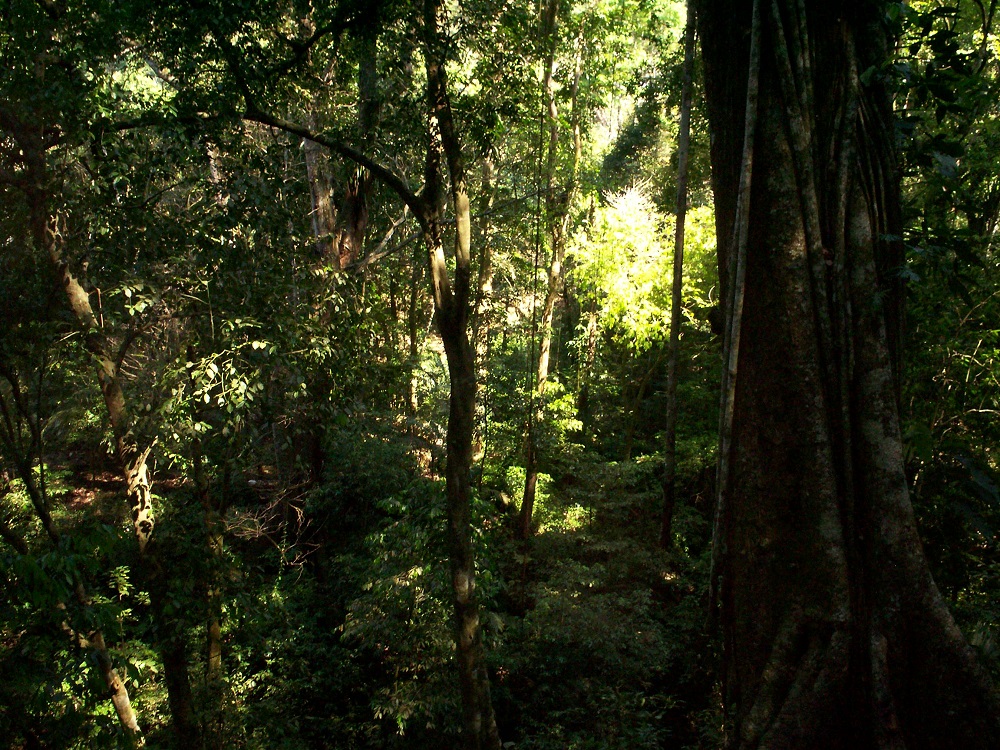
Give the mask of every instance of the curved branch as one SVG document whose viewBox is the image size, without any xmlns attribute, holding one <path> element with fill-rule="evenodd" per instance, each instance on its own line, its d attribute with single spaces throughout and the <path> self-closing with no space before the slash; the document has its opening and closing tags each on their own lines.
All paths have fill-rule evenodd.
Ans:
<svg viewBox="0 0 1000 750">
<path fill-rule="evenodd" d="M 325 147 L 367 169 L 377 178 L 396 193 L 403 202 L 413 213 L 423 228 L 426 222 L 424 204 L 420 196 L 415 193 L 400 176 L 353 148 L 321 133 L 317 133 L 301 125 L 274 116 L 260 110 L 254 106 L 248 105 L 246 111 L 242 116 L 244 120 L 256 122 L 306 139 Z"/>
</svg>

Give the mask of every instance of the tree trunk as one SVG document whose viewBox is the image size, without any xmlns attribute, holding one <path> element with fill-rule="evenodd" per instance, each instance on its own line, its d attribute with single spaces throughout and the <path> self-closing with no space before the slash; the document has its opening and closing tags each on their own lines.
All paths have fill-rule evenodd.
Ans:
<svg viewBox="0 0 1000 750">
<path fill-rule="evenodd" d="M 163 664 L 163 675 L 167 693 L 176 746 L 182 750 L 192 750 L 201 746 L 197 724 L 194 718 L 193 702 L 186 650 L 183 639 L 179 636 L 162 640 L 159 651 Z"/>
<path fill-rule="evenodd" d="M 127 742 L 130 747 L 140 747 L 144 745 L 142 734 L 138 724 L 136 715 L 131 705 L 130 698 L 123 682 L 114 667 L 104 641 L 103 634 L 98 630 L 89 635 L 88 640 L 93 648 L 99 670 L 104 680 L 108 690 L 108 694 L 113 705 L 120 724 L 124 729 Z"/>
<path fill-rule="evenodd" d="M 346 183 L 343 199 L 337 216 L 338 226 L 334 234 L 334 253 L 341 269 L 345 269 L 357 260 L 362 250 L 369 221 L 369 200 L 373 185 L 373 175 L 365 167 L 357 165 Z M 364 25 L 359 38 L 360 48 L 358 58 L 358 127 L 361 143 L 366 144 L 373 134 L 379 111 L 379 102 L 377 88 L 377 18 L 372 18 L 369 23 Z"/>
<path fill-rule="evenodd" d="M 95 358 L 97 365 L 97 376 L 115 440 L 116 451 L 125 484 L 126 496 L 140 553 L 144 551 L 152 535 L 154 523 L 150 478 L 147 467 L 147 459 L 152 445 L 141 451 L 135 441 L 119 377 L 119 364 L 100 328 L 87 292 L 72 272 L 62 252 L 65 227 L 64 221 L 58 216 L 47 218 L 42 206 L 32 210 L 42 213 L 33 219 L 42 224 L 35 232 L 47 252 L 66 295 L 68 305 L 83 333 L 85 347 Z"/>
<path fill-rule="evenodd" d="M 492 246 L 490 235 L 490 213 L 495 195 L 494 180 L 494 165 L 491 157 L 488 155 L 483 158 L 482 173 L 482 195 L 479 231 L 481 245 L 476 296 L 471 317 L 471 338 L 474 344 L 477 358 L 481 363 L 484 359 L 489 335 L 488 314 L 493 288 L 493 269 Z"/>
<path fill-rule="evenodd" d="M 40 233 L 72 312 L 83 332 L 85 346 L 97 362 L 97 375 L 112 429 L 142 563 L 140 569 L 151 589 L 162 586 L 164 574 L 151 543 L 154 521 L 151 497 L 152 484 L 146 465 L 151 446 L 140 452 L 133 437 L 125 399 L 119 380 L 119 362 L 111 355 L 109 343 L 101 332 L 87 292 L 72 272 L 62 252 L 64 222 L 57 216 L 46 220 L 40 211 L 36 218 L 36 237 Z M 182 635 L 174 635 L 161 646 L 175 731 L 178 737 L 197 736 L 190 714 L 190 683 L 186 667 L 179 669 L 176 659 L 167 663 L 178 650 L 183 651 Z M 143 739 L 125 687 L 112 665 L 101 634 L 98 630 L 86 639 L 95 649 L 97 663 L 108 686 L 117 715 L 132 743 L 141 746 Z M 35 198 L 40 201 L 39 207 L 44 206 L 44 198 Z"/>
<path fill-rule="evenodd" d="M 471 523 L 471 470 L 476 388 L 473 349 L 468 337 L 471 276 L 471 212 L 464 163 L 452 114 L 445 65 L 449 46 L 442 29 L 448 25 L 443 0 L 424 0 L 423 23 L 428 112 L 426 161 L 423 187 L 415 194 L 400 176 L 350 146 L 264 112 L 248 99 L 243 117 L 320 143 L 368 170 L 401 198 L 418 220 L 429 259 L 430 283 L 438 330 L 443 340 L 451 381 L 450 407 L 447 433 L 446 492 L 456 651 L 463 718 L 463 747 L 467 750 L 501 750 L 490 694 L 479 620 L 479 607 L 475 591 L 475 567 Z M 443 245 L 443 188 L 442 159 L 447 161 L 451 202 L 454 215 L 454 281 L 449 273 Z"/>
<path fill-rule="evenodd" d="M 57 273 L 57 280 L 64 290 L 71 309 L 83 329 L 85 345 L 98 361 L 98 377 L 109 413 L 126 484 L 126 492 L 140 549 L 143 550 L 152 532 L 153 521 L 149 479 L 145 463 L 149 450 L 140 453 L 131 439 L 125 409 L 125 402 L 117 377 L 117 363 L 109 356 L 107 344 L 99 333 L 96 318 L 90 305 L 89 296 L 73 275 L 61 254 L 62 228 L 58 218 L 50 216 L 47 194 L 36 186 L 26 192 L 29 204 L 32 237 L 39 251 L 46 252 Z M 114 667 L 104 641 L 103 634 L 98 630 L 79 643 L 83 647 L 92 647 L 111 700 L 129 746 L 141 746 L 145 743 L 126 688 Z M 58 546 L 59 534 L 52 522 L 45 499 L 35 484 L 30 464 L 19 468 L 36 510 L 51 541 Z M 32 184 L 38 186 L 45 184 L 44 156 L 34 151 L 29 160 L 34 177 Z M 76 591 L 82 606 L 86 598 L 80 585 Z"/>
<path fill-rule="evenodd" d="M 194 489 L 198 501 L 202 508 L 205 533 L 206 572 L 200 586 L 204 599 L 204 662 L 205 688 L 207 698 L 202 733 L 207 750 L 220 750 L 224 745 L 222 691 L 222 645 L 221 628 L 222 606 L 222 583 L 219 569 L 221 564 L 223 549 L 223 522 L 224 508 L 213 502 L 208 480 L 205 474 L 205 458 L 200 440 L 196 436 L 192 441 L 192 454 Z M 196 420 L 204 419 L 203 409 L 197 404 L 194 412 Z M 194 365 L 195 357 L 193 347 L 188 347 L 188 363 Z M 181 722 L 175 718 L 175 724 L 179 726 Z M 188 675 L 185 664 L 184 676 Z"/>
<path fill-rule="evenodd" d="M 953 620 L 929 573 L 907 493 L 898 417 L 899 290 L 889 274 L 901 261 L 900 247 L 885 238 L 901 234 L 889 99 L 877 75 L 863 85 L 859 72 L 880 69 L 889 46 L 881 20 L 882 3 L 855 3 L 848 7 L 808 0 L 756 0 L 752 13 L 750 0 L 702 0 L 698 11 L 712 136 L 713 181 L 730 355 L 732 430 L 720 449 L 720 492 L 715 542 L 721 586 L 724 695 L 732 748 L 991 748 L 1000 746 L 1000 717 L 996 695 Z M 752 95 L 751 48 L 759 37 L 759 99 Z M 749 193 L 743 208 L 739 200 L 741 176 Z M 753 13 L 759 13 L 759 35 L 751 32 Z M 744 139 L 753 134 L 753 144 L 744 159 Z"/>
<path fill-rule="evenodd" d="M 419 346 L 420 342 L 418 336 L 420 324 L 419 319 L 423 306 L 420 302 L 420 285 L 422 281 L 421 265 L 414 257 L 408 303 L 407 323 L 408 329 L 408 367 L 407 390 L 406 398 L 409 415 L 415 419 L 417 414 L 418 404 L 416 389 L 417 385 L 416 377 L 419 366 Z"/>
<path fill-rule="evenodd" d="M 549 136 L 546 181 L 546 218 L 549 225 L 551 257 L 546 294 L 539 331 L 540 339 L 534 391 L 529 401 L 526 441 L 526 477 L 518 524 L 518 536 L 524 540 L 531 535 L 533 510 L 537 483 L 537 428 L 543 417 L 543 401 L 549 372 L 553 322 L 556 303 L 560 295 L 565 254 L 565 234 L 568 228 L 569 213 L 577 191 L 577 175 L 582 152 L 582 142 L 578 108 L 579 83 L 582 72 L 582 34 L 578 37 L 574 80 L 571 94 L 574 150 L 571 172 L 564 192 L 557 196 L 555 192 L 555 177 L 558 142 L 558 112 L 555 97 L 555 61 L 558 0 L 548 0 L 544 17 L 542 34 L 550 46 L 545 65 L 543 91 L 546 99 Z"/>
<path fill-rule="evenodd" d="M 333 237 L 336 227 L 337 213 L 332 201 L 332 190 L 327 170 L 325 150 L 318 144 L 308 139 L 304 139 L 303 144 L 307 179 L 310 189 L 311 204 L 310 221 L 315 244 L 316 257 L 324 259 L 334 257 L 335 244 Z M 315 116 L 309 126 L 316 128 Z"/>
<path fill-rule="evenodd" d="M 477 364 L 477 382 L 488 384 L 489 373 L 490 325 L 494 275 L 492 251 L 490 214 L 495 196 L 494 177 L 494 166 L 491 155 L 487 154 L 483 157 L 482 171 L 479 230 L 480 247 L 477 285 L 470 320 L 470 335 Z M 473 461 L 481 460 L 487 448 L 489 422 L 488 404 L 483 404 L 482 415 L 474 440 Z"/>
<path fill-rule="evenodd" d="M 597 344 L 599 325 L 596 304 L 596 299 L 592 299 L 587 317 L 587 327 L 585 355 L 580 365 L 579 381 L 577 403 L 577 417 L 581 424 L 581 431 L 584 439 L 588 437 L 591 418 L 590 389 L 590 383 L 594 366 L 596 361 Z"/>
<path fill-rule="evenodd" d="M 465 750 L 501 750 L 491 699 L 475 587 L 475 560 L 472 542 L 471 513 L 471 472 L 476 390 L 474 352 L 468 337 L 471 270 L 471 213 L 463 159 L 452 116 L 445 69 L 446 43 L 441 31 L 446 22 L 443 0 L 424 0 L 425 57 L 429 111 L 428 132 L 430 139 L 427 155 L 421 222 L 430 262 L 430 274 L 438 326 L 445 348 L 451 384 L 449 417 L 447 431 L 446 492 L 456 651 L 463 717 L 463 743 Z M 442 242 L 441 201 L 442 188 L 441 157 L 447 159 L 455 229 L 455 260 L 454 285 L 449 278 Z"/>
<path fill-rule="evenodd" d="M 676 203 L 676 217 L 671 300 L 671 323 L 668 353 L 666 395 L 666 418 L 664 450 L 663 505 L 662 509 L 659 544 L 664 550 L 670 547 L 672 540 L 672 524 L 675 505 L 676 465 L 677 387 L 677 364 L 679 348 L 683 278 L 683 265 L 687 192 L 688 163 L 690 130 L 691 89 L 695 34 L 695 23 L 689 1 L 684 39 L 684 60 L 681 109 L 678 143 L 678 179 Z"/>
</svg>

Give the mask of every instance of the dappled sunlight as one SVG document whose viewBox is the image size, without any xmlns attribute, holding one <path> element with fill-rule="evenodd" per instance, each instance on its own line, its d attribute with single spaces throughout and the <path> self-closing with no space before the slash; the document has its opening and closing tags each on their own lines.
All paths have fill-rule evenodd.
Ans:
<svg viewBox="0 0 1000 750">
<path fill-rule="evenodd" d="M 848 727 L 813 711 L 854 707 L 873 737 L 924 737 L 916 721 L 980 720 L 989 694 L 940 658 L 948 652 L 1000 679 L 1000 254 L 1000 15 L 995 2 L 865 4 L 871 25 L 822 2 L 747 3 L 738 15 L 701 2 L 697 28 L 684 0 L 452 0 L 310 3 L 8 2 L 0 29 L 0 710 L 0 740 L 13 747 L 346 750 L 710 750 L 735 744 L 812 745 L 777 735 L 789 727 Z M 814 555 L 816 507 L 837 526 Z M 971 750 L 1000 744 L 978 728 L 960 739 Z M 840 637 L 879 646 L 865 660 Z M 863 696 L 833 695 L 840 684 L 871 687 Z M 823 579 L 852 583 L 822 594 Z"/>
</svg>

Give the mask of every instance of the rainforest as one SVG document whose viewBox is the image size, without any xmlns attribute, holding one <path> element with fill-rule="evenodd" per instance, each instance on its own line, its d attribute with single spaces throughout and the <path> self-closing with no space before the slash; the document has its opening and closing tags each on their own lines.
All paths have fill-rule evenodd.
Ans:
<svg viewBox="0 0 1000 750">
<path fill-rule="evenodd" d="M 989 750 L 1000 747 L 1000 55 L 996 0 L 276 0 L 4 0 L 0 26 L 0 746 L 14 750 L 103 748 L 421 750 Z"/>
</svg>

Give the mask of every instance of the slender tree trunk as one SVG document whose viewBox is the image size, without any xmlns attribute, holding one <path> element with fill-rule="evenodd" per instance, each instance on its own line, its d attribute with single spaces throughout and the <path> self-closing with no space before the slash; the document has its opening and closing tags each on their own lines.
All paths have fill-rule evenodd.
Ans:
<svg viewBox="0 0 1000 750">
<path fill-rule="evenodd" d="M 147 459 L 152 445 L 140 451 L 135 441 L 119 377 L 119 364 L 101 330 L 91 305 L 89 295 L 71 271 L 61 249 L 64 241 L 64 222 L 58 215 L 48 220 L 36 217 L 36 221 L 44 222 L 42 241 L 65 292 L 68 304 L 83 333 L 85 346 L 97 361 L 97 375 L 115 441 L 116 451 L 125 483 L 126 495 L 140 552 L 144 551 L 152 535 L 154 522 L 151 492 L 152 485 L 147 466 Z"/>
<path fill-rule="evenodd" d="M 672 524 L 675 505 L 676 467 L 676 434 L 678 407 L 677 400 L 677 366 L 679 347 L 683 277 L 683 266 L 687 193 L 688 161 L 690 141 L 690 120 L 692 75 L 695 35 L 695 22 L 689 2 L 684 39 L 684 61 L 681 110 L 678 143 L 678 179 L 676 203 L 676 216 L 671 299 L 671 322 L 667 369 L 666 400 L 666 417 L 664 453 L 663 502 L 659 543 L 662 548 L 669 549 L 672 539 Z"/>
<path fill-rule="evenodd" d="M 200 738 L 193 708 L 194 704 L 192 695 L 186 648 L 182 637 L 171 637 L 161 641 L 159 650 L 164 669 L 164 682 L 166 687 L 176 745 L 183 750 L 189 750 L 200 747 Z"/>
<path fill-rule="evenodd" d="M 415 418 L 417 414 L 418 404 L 416 392 L 416 375 L 419 365 L 419 315 L 421 310 L 420 297 L 420 285 L 422 281 L 421 265 L 414 258 L 409 296 L 407 321 L 408 325 L 408 362 L 409 376 L 407 382 L 407 405 L 410 415 Z"/>
<path fill-rule="evenodd" d="M 204 563 L 208 569 L 200 585 L 204 598 L 204 669 L 207 703 L 202 733 L 206 747 L 212 750 L 220 750 L 224 746 L 222 694 L 222 639 L 221 635 L 222 595 L 219 568 L 221 562 L 223 546 L 222 529 L 222 510 L 213 501 L 204 466 L 205 460 L 200 440 L 196 438 L 192 442 L 193 473 L 195 494 L 202 508 L 207 558 Z M 194 363 L 194 348 L 188 347 L 188 361 Z M 201 410 L 196 406 L 195 415 L 198 420 L 202 418 Z"/>
<path fill-rule="evenodd" d="M 69 305 L 84 332 L 85 345 L 98 362 L 98 377 L 116 440 L 116 445 L 126 484 L 126 489 L 139 546 L 143 550 L 152 532 L 153 521 L 149 479 L 145 463 L 149 451 L 139 452 L 129 433 L 124 398 L 117 377 L 117 364 L 108 353 L 106 342 L 100 334 L 87 293 L 70 271 L 61 253 L 60 244 L 63 239 L 59 219 L 50 216 L 47 196 L 41 188 L 35 188 L 28 191 L 32 235 L 38 249 L 47 253 L 57 273 L 58 281 L 65 291 Z M 88 636 L 84 645 L 94 648 L 97 665 L 108 688 L 109 695 L 130 746 L 142 746 L 144 742 L 126 687 L 114 668 L 101 632 L 97 630 Z M 53 543 L 59 545 L 59 535 L 48 512 L 47 504 L 36 486 L 29 465 L 22 477 L 46 531 Z M 34 175 L 33 185 L 45 185 L 44 156 L 34 152 L 29 159 Z"/>
<path fill-rule="evenodd" d="M 586 345 L 584 358 L 580 366 L 579 385 L 577 403 L 577 417 L 581 424 L 581 428 L 584 439 L 588 436 L 591 417 L 590 390 L 590 383 L 594 366 L 596 361 L 597 342 L 599 325 L 595 299 L 592 299 L 590 309 L 587 316 Z"/>
<path fill-rule="evenodd" d="M 471 320 L 471 338 L 475 346 L 477 358 L 481 363 L 484 359 L 486 344 L 489 334 L 487 310 L 493 290 L 493 273 L 492 244 L 490 240 L 490 213 L 494 198 L 494 165 L 491 157 L 487 155 L 483 160 L 482 173 L 482 192 L 483 197 L 479 227 L 481 247 L 476 295 Z"/>
<path fill-rule="evenodd" d="M 546 98 L 549 135 L 546 181 L 546 216 L 549 224 L 551 256 L 546 294 L 539 331 L 540 339 L 534 391 L 529 404 L 530 414 L 527 422 L 526 447 L 526 477 L 518 524 L 518 536 L 524 540 L 531 535 L 533 512 L 537 483 L 537 428 L 543 416 L 543 401 L 549 373 L 553 323 L 556 303 L 561 291 L 565 253 L 565 239 L 570 213 L 577 189 L 577 175 L 582 152 L 582 143 L 578 107 L 578 95 L 582 66 L 582 34 L 578 36 L 574 79 L 571 98 L 574 150 L 571 171 L 564 193 L 555 195 L 556 162 L 558 146 L 558 112 L 555 97 L 555 61 L 558 0 L 548 0 L 543 25 L 543 38 L 547 38 L 550 46 L 545 66 L 543 89 Z"/>
<path fill-rule="evenodd" d="M 344 194 L 338 215 L 338 226 L 334 234 L 334 252 L 341 269 L 345 269 L 357 260 L 362 250 L 369 221 L 369 202 L 374 181 L 371 172 L 359 164 L 354 169 L 345 186 Z M 377 87 L 377 6 L 376 2 L 375 16 L 363 28 L 359 37 L 358 74 L 358 127 L 361 143 L 366 144 L 371 139 L 377 120 L 380 108 Z"/>
<path fill-rule="evenodd" d="M 317 257 L 324 259 L 334 257 L 334 233 L 336 229 L 337 212 L 332 201 L 332 190 L 329 179 L 325 150 L 318 144 L 308 139 L 304 139 L 303 144 L 307 179 L 310 189 L 311 208 L 310 219 Z M 310 126 L 315 129 L 317 124 L 313 116 Z"/>
<path fill-rule="evenodd" d="M 62 253 L 65 227 L 60 217 L 44 218 L 45 197 L 37 196 L 32 200 L 36 237 L 41 237 L 68 301 L 69 306 L 84 334 L 84 344 L 97 362 L 98 379 L 111 425 L 142 562 L 140 568 L 151 590 L 161 586 L 164 573 L 157 560 L 151 544 L 154 521 L 151 497 L 152 484 L 146 464 L 151 445 L 141 452 L 134 441 L 124 395 L 119 380 L 119 364 L 110 352 L 109 343 L 102 333 L 90 302 L 89 295 L 72 272 Z M 172 715 L 178 737 L 196 736 L 196 730 L 188 712 L 191 691 L 187 669 L 177 669 L 177 660 L 168 660 L 171 650 L 183 649 L 183 644 L 173 642 L 182 637 L 176 634 L 161 646 L 169 694 L 171 690 L 177 698 L 170 704 L 180 712 Z M 144 742 L 125 687 L 117 675 L 107 668 L 111 663 L 99 631 L 93 636 L 88 636 L 88 640 L 97 650 L 97 663 L 111 691 L 117 715 L 128 732 L 136 736 L 129 740 L 141 746 Z"/>
<path fill-rule="evenodd" d="M 438 330 L 443 340 L 451 381 L 450 407 L 447 434 L 446 496 L 456 651 L 463 719 L 463 747 L 467 750 L 501 750 L 492 706 L 475 587 L 475 567 L 471 523 L 471 470 L 476 388 L 473 348 L 468 337 L 471 276 L 471 214 L 464 163 L 452 115 L 445 66 L 449 44 L 442 33 L 447 21 L 443 0 L 424 0 L 423 25 L 428 111 L 428 141 L 423 188 L 416 195 L 401 177 L 350 146 L 264 112 L 251 100 L 246 101 L 245 119 L 275 127 L 322 144 L 371 171 L 374 176 L 398 194 L 419 222 L 429 259 L 430 283 Z M 451 204 L 454 215 L 454 281 L 449 273 L 443 245 L 442 207 L 443 193 L 442 159 L 447 160 Z"/>
<path fill-rule="evenodd" d="M 312 139 L 304 138 L 303 145 L 312 206 L 311 221 L 318 257 L 341 272 L 355 262 L 362 251 L 369 221 L 369 200 L 374 182 L 371 172 L 364 165 L 354 164 L 344 185 L 339 208 L 334 204 L 328 161 L 322 146 Z M 380 3 L 371 3 L 370 16 L 359 32 L 357 126 L 361 143 L 367 143 L 372 137 L 380 111 L 377 70 L 378 15 Z M 320 416 L 312 417 L 306 429 L 312 482 L 321 481 L 325 465 L 326 441 L 326 426 Z M 325 398 L 332 385 L 330 373 L 323 370 L 317 376 L 314 388 L 319 397 Z M 309 125 L 314 132 L 317 128 L 317 119 L 313 112 Z M 324 319 L 330 316 L 330 311 L 323 310 Z M 314 28 L 311 19 L 307 23 L 307 28 Z"/>
<path fill-rule="evenodd" d="M 99 628 L 85 635 L 74 630 L 67 620 L 61 626 L 77 646 L 83 650 L 92 650 L 97 668 L 107 688 L 107 696 L 110 700 L 125 734 L 126 741 L 129 747 L 143 747 L 144 741 L 126 687 L 114 667 L 102 633 Z M 54 546 L 59 547 L 61 543 L 61 536 L 54 524 L 48 509 L 48 503 L 44 491 L 35 480 L 32 459 L 19 453 L 15 441 L 14 417 L 5 399 L 0 399 L 0 413 L 3 419 L 1 437 L 5 448 L 14 458 L 18 474 L 23 483 L 44 530 Z M 0 529 L 3 539 L 22 555 L 29 552 L 27 542 L 4 523 Z M 82 582 L 77 580 L 74 585 L 74 597 L 81 607 L 89 607 L 90 601 Z M 20 401 L 20 387 L 5 366 L 2 373 L 12 387 L 12 397 L 16 403 Z M 65 612 L 65 604 L 61 602 L 56 606 Z"/>
<path fill-rule="evenodd" d="M 480 246 L 478 276 L 475 298 L 470 319 L 470 335 L 477 363 L 477 382 L 488 383 L 488 356 L 491 332 L 489 311 L 493 289 L 493 270 L 492 247 L 490 236 L 490 212 L 494 199 L 494 167 L 491 156 L 487 155 L 483 158 L 479 230 Z M 486 448 L 486 437 L 488 433 L 488 416 L 486 408 L 483 404 L 482 417 L 478 422 L 474 444 L 473 461 L 481 459 Z"/>
<path fill-rule="evenodd" d="M 446 22 L 442 0 L 424 0 L 424 23 L 430 142 L 427 154 L 423 199 L 426 204 L 422 224 L 430 262 L 431 280 L 438 327 L 444 344 L 451 382 L 450 405 L 447 433 L 446 489 L 448 512 L 448 534 L 454 607 L 456 649 L 463 716 L 463 745 L 466 750 L 500 750 L 500 743 L 490 696 L 475 584 L 475 560 L 472 542 L 471 515 L 471 472 L 476 390 L 474 351 L 468 338 L 471 262 L 471 213 L 462 155 L 452 117 L 445 67 L 446 46 L 441 31 Z M 440 198 L 442 192 L 441 157 L 446 158 L 450 179 L 451 201 L 455 217 L 455 261 L 454 284 L 450 281 L 442 245 Z"/>
<path fill-rule="evenodd" d="M 702 0 L 698 14 L 705 66 L 720 255 L 730 329 L 731 434 L 720 449 L 720 494 L 715 543 L 720 577 L 724 696 L 731 729 L 727 745 L 734 748 L 982 749 L 1000 747 L 1000 715 L 996 694 L 955 624 L 930 575 L 910 504 L 904 472 L 897 404 L 900 291 L 890 272 L 901 260 L 899 198 L 889 99 L 877 76 L 864 84 L 859 73 L 882 66 L 889 46 L 877 1 L 844 7 L 805 0 Z M 759 76 L 749 75 L 752 40 L 759 40 Z M 759 83 L 759 97 L 746 95 L 750 80 Z"/>
</svg>

